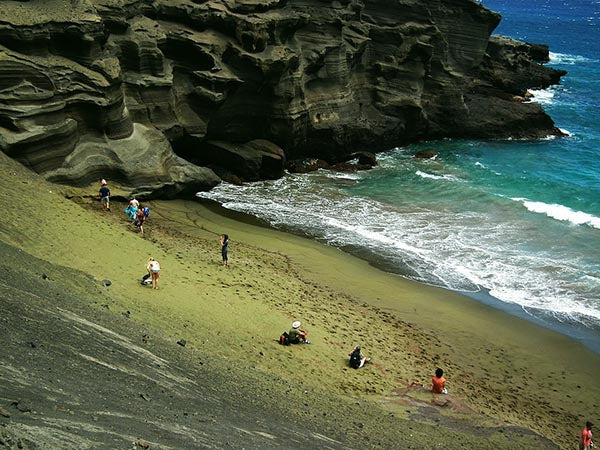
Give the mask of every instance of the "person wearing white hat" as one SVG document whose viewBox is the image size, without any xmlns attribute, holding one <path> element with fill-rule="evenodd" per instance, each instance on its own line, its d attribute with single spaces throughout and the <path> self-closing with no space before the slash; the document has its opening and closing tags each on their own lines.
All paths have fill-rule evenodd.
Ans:
<svg viewBox="0 0 600 450">
<path fill-rule="evenodd" d="M 289 342 L 293 344 L 297 344 L 302 342 L 306 344 L 310 344 L 310 341 L 307 340 L 306 337 L 308 333 L 306 330 L 300 329 L 301 325 L 302 325 L 300 321 L 294 321 L 290 330 L 288 334 L 289 336 Z"/>
</svg>

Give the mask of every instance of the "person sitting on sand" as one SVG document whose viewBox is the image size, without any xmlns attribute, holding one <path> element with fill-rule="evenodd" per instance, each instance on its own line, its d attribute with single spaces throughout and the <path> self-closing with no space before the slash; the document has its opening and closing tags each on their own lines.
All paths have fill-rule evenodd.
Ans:
<svg viewBox="0 0 600 450">
<path fill-rule="evenodd" d="M 587 421 L 581 433 L 579 448 L 581 450 L 589 450 L 593 447 L 592 440 L 592 430 L 593 424 L 589 421 Z"/>
<path fill-rule="evenodd" d="M 146 268 L 148 272 L 151 276 L 152 282 L 152 288 L 154 289 L 158 289 L 158 284 L 157 284 L 159 276 L 160 276 L 160 264 L 152 257 L 151 257 L 146 267 Z"/>
<path fill-rule="evenodd" d="M 435 375 L 436 376 L 432 377 L 432 392 L 435 393 L 447 394 L 447 390 L 445 387 L 445 379 L 443 376 L 444 371 L 440 368 L 436 368 Z"/>
<path fill-rule="evenodd" d="M 227 267 L 228 265 L 228 249 L 229 239 L 227 234 L 223 234 L 220 238 L 221 247 L 221 251 L 223 263 L 223 266 Z"/>
<path fill-rule="evenodd" d="M 300 329 L 301 323 L 300 321 L 296 321 L 292 323 L 292 327 L 288 333 L 289 337 L 289 342 L 292 344 L 298 344 L 302 342 L 306 344 L 311 344 L 306 338 L 308 331 Z"/>
<path fill-rule="evenodd" d="M 361 348 L 357 345 L 349 355 L 350 359 L 349 360 L 349 366 L 355 369 L 358 369 L 362 367 L 372 359 L 368 358 L 361 353 Z"/>
<path fill-rule="evenodd" d="M 100 201 L 104 206 L 107 211 L 110 211 L 110 190 L 107 186 L 105 182 L 99 190 L 99 193 Z"/>
</svg>

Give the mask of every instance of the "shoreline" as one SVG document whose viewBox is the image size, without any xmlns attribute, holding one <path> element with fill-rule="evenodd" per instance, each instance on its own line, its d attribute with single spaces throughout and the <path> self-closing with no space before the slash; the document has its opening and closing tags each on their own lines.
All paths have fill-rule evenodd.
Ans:
<svg viewBox="0 0 600 450">
<path fill-rule="evenodd" d="M 280 228 L 274 227 L 266 221 L 251 214 L 227 208 L 217 201 L 196 196 L 196 201 L 216 214 L 247 224 L 285 233 L 311 240 L 322 245 L 337 249 L 347 254 L 362 260 L 378 270 L 397 276 L 406 281 L 420 285 L 443 290 L 460 295 L 517 318 L 525 320 L 535 325 L 561 334 L 581 344 L 600 356 L 600 329 L 594 329 L 583 326 L 578 326 L 572 322 L 565 322 L 553 317 L 550 311 L 536 310 L 540 313 L 536 315 L 527 312 L 527 309 L 518 304 L 505 302 L 489 294 L 488 290 L 480 286 L 480 291 L 461 291 L 413 280 L 399 271 L 395 270 L 393 266 L 385 260 L 366 250 L 349 246 L 344 247 L 332 246 L 321 240 L 304 233 L 300 230 L 284 226 Z"/>
<path fill-rule="evenodd" d="M 595 421 L 600 402 L 600 388 L 596 383 L 600 357 L 576 341 L 453 292 L 416 283 L 375 268 L 367 262 L 334 248 L 308 239 L 217 214 L 194 199 L 150 202 L 151 213 L 142 237 L 122 215 L 123 204 L 115 202 L 111 213 L 103 212 L 89 194 L 96 186 L 81 189 L 49 184 L 6 159 L 7 170 L 0 175 L 0 198 L 6 206 L 0 220 L 0 238 L 34 257 L 84 273 L 94 283 L 89 286 L 93 295 L 109 294 L 107 300 L 96 298 L 89 308 L 104 312 L 107 304 L 115 317 L 136 322 L 152 336 L 163 336 L 174 350 L 183 351 L 195 367 L 217 359 L 246 373 L 262 374 L 264 382 L 254 384 L 253 377 L 247 380 L 251 393 L 270 392 L 273 378 L 281 380 L 281 398 L 286 399 L 289 386 L 298 387 L 298 399 L 291 404 L 311 415 L 302 405 L 320 402 L 322 423 L 335 429 L 341 413 L 351 428 L 358 418 L 338 410 L 341 400 L 360 405 L 357 410 L 372 411 L 360 421 L 369 434 L 397 444 L 399 435 L 407 439 L 406 449 L 420 441 L 414 430 L 425 429 L 422 442 L 433 442 L 443 448 L 556 448 L 546 438 L 565 449 L 587 420 Z M 295 320 L 301 320 L 309 332 L 310 346 L 281 347 L 276 339 Z M 150 255 L 161 262 L 160 290 L 146 290 L 138 284 Z M 428 386 L 435 367 L 444 368 L 449 396 L 435 396 L 426 388 L 411 387 L 416 381 Z M 347 353 L 358 343 L 373 363 L 358 371 L 348 369 Z M 230 268 L 222 267 L 218 234 L 230 235 Z M 67 290 L 73 292 L 70 279 L 61 280 Z M 181 339 L 188 341 L 184 350 L 176 343 Z M 53 205 L 41 213 L 39 203 Z M 110 280 L 110 288 L 103 287 L 102 280 Z M 44 298 L 52 308 L 52 297 Z"/>
</svg>

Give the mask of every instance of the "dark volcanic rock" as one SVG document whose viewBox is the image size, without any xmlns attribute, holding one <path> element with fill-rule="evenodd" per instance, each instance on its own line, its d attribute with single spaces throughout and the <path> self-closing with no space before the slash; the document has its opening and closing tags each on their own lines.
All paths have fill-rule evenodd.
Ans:
<svg viewBox="0 0 600 450">
<path fill-rule="evenodd" d="M 287 165 L 287 170 L 292 173 L 307 173 L 315 171 L 322 168 L 328 168 L 330 164 L 321 159 L 313 158 L 306 158 L 297 160 L 289 161 Z"/>
<path fill-rule="evenodd" d="M 375 154 L 370 152 L 358 152 L 353 155 L 354 157 L 358 159 L 358 164 L 363 165 L 376 166 L 378 163 Z"/>
<path fill-rule="evenodd" d="M 417 151 L 414 155 L 415 158 L 420 159 L 431 159 L 436 157 L 437 156 L 437 152 L 435 150 L 431 149 L 422 149 L 424 150 Z"/>
<path fill-rule="evenodd" d="M 532 60 L 538 62 L 546 63 L 550 61 L 549 54 L 549 48 L 547 45 L 531 43 L 527 43 L 529 46 L 528 52 Z"/>
<path fill-rule="evenodd" d="M 318 158 L 331 162 L 341 162 L 347 154 L 374 148 L 380 150 L 420 140 L 447 137 L 538 137 L 557 132 L 552 121 L 539 106 L 514 100 L 531 88 L 542 88 L 558 82 L 564 73 L 543 66 L 533 61 L 547 61 L 547 47 L 491 35 L 501 16 L 470 0 L 405 0 L 401 2 L 382 0 L 324 2 L 320 0 L 259 1 L 251 0 L 148 0 L 143 2 L 115 0 L 34 0 L 27 2 L 0 1 L 0 149 L 54 181 L 81 184 L 98 177 L 100 171 L 151 196 L 175 196 L 212 187 L 218 180 L 210 170 L 197 168 L 171 155 L 170 142 L 179 155 L 205 166 L 218 166 L 244 180 L 281 177 L 286 159 Z"/>
<path fill-rule="evenodd" d="M 282 149 L 271 142 L 264 140 L 255 140 L 242 144 L 238 144 L 219 141 L 207 141 L 202 151 L 202 158 L 224 168 L 238 176 L 243 181 L 256 181 L 260 179 L 273 179 L 280 178 L 283 174 L 285 166 L 285 155 Z"/>
<path fill-rule="evenodd" d="M 330 166 L 331 170 L 342 172 L 354 172 L 362 170 L 368 170 L 372 168 L 372 165 L 368 164 L 357 164 L 349 162 L 343 162 Z"/>
<path fill-rule="evenodd" d="M 548 60 L 548 47 L 525 43 L 503 36 L 492 36 L 489 42 L 486 57 L 479 69 L 479 74 L 488 81 L 492 82 L 493 86 L 505 92 L 517 95 L 523 95 L 528 88 L 541 89 L 558 83 L 561 77 L 568 72 L 561 70 L 552 69 L 533 62 L 533 60 Z"/>
</svg>

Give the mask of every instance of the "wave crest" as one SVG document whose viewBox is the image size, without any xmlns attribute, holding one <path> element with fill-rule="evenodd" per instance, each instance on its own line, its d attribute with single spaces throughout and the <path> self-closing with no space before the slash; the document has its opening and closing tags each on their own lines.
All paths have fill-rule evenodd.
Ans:
<svg viewBox="0 0 600 450">
<path fill-rule="evenodd" d="M 533 96 L 528 102 L 529 103 L 535 102 L 536 103 L 548 105 L 552 103 L 555 93 L 551 89 L 535 90 L 531 89 L 527 91 Z"/>
<path fill-rule="evenodd" d="M 460 181 L 459 179 L 452 175 L 447 174 L 445 175 L 436 175 L 424 172 L 417 170 L 415 174 L 423 178 L 439 180 L 452 181 Z"/>
<path fill-rule="evenodd" d="M 557 64 L 572 65 L 577 64 L 583 62 L 589 62 L 592 60 L 590 59 L 579 55 L 575 55 L 559 53 L 549 52 L 550 62 L 552 64 Z"/>
<path fill-rule="evenodd" d="M 522 203 L 529 211 L 546 215 L 547 216 L 560 221 L 565 221 L 577 225 L 587 225 L 600 230 L 600 218 L 590 214 L 580 211 L 576 211 L 563 205 L 557 204 L 548 204 L 541 202 L 530 201 L 522 198 L 513 198 L 512 200 Z"/>
</svg>

